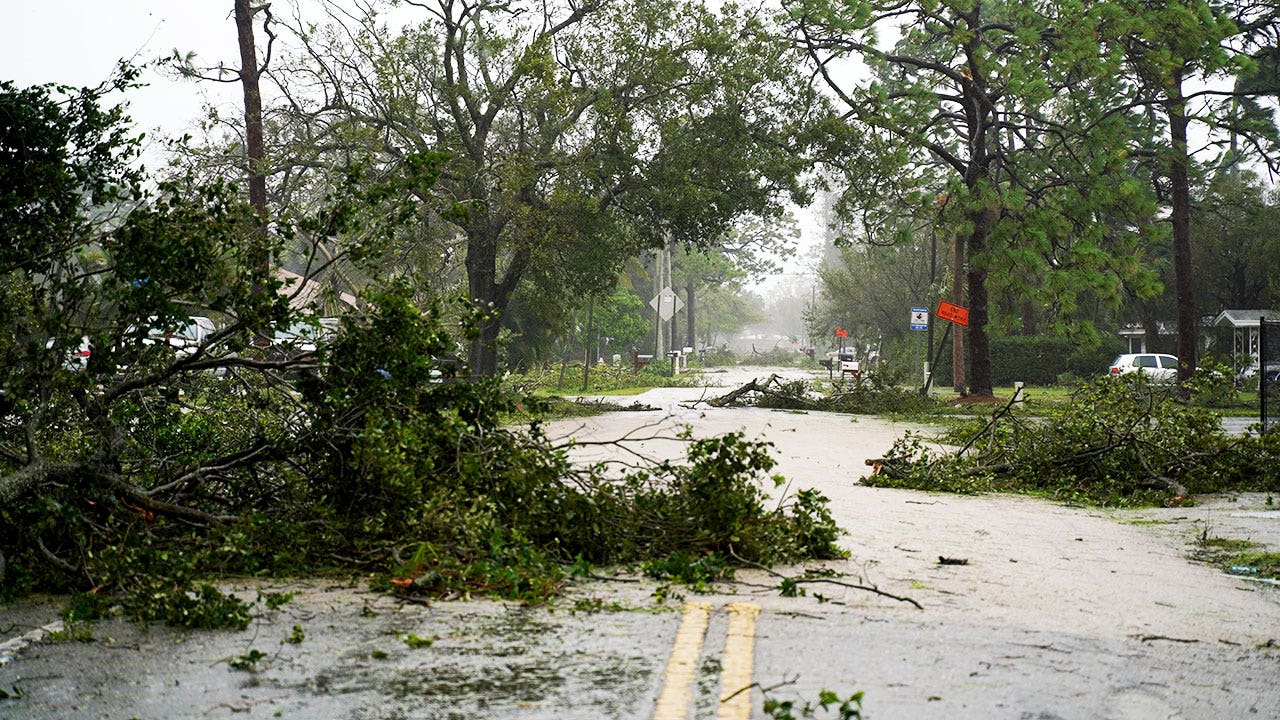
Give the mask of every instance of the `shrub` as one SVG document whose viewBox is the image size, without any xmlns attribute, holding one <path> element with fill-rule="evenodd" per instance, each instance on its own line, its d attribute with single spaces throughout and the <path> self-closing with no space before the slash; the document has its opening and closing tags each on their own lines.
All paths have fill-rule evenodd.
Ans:
<svg viewBox="0 0 1280 720">
<path fill-rule="evenodd" d="M 1019 381 L 1036 385 L 1051 385 L 1060 381 L 1060 376 L 1072 376 L 1082 378 L 1093 378 L 1105 373 L 1110 362 L 1118 355 L 1125 352 L 1125 345 L 1119 338 L 1103 337 L 1097 346 L 1081 345 L 1068 338 L 1044 336 L 1009 336 L 991 338 L 990 349 L 993 385 L 1007 386 Z M 952 383 L 950 356 L 946 355 L 934 369 L 933 385 L 944 388 Z"/>
</svg>

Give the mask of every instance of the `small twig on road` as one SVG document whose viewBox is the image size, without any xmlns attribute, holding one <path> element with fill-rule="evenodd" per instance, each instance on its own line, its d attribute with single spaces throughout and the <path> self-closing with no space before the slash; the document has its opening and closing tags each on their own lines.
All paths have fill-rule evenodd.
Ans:
<svg viewBox="0 0 1280 720">
<path fill-rule="evenodd" d="M 1139 636 L 1140 642 L 1164 641 L 1189 644 L 1194 643 L 1198 643 L 1199 639 L 1193 639 L 1179 638 L 1160 635 L 1146 635 L 1144 636 Z"/>
<path fill-rule="evenodd" d="M 605 576 L 592 573 L 582 573 L 583 576 L 592 579 L 601 581 L 625 583 L 639 583 L 643 582 L 640 578 L 627 578 L 612 576 Z"/>
<path fill-rule="evenodd" d="M 784 674 L 784 679 L 780 682 L 774 685 L 766 687 L 757 682 L 752 683 L 739 689 L 733 693 L 719 699 L 721 703 L 727 702 L 743 692 L 749 691 L 753 688 L 759 688 L 764 695 L 780 688 L 797 683 L 799 675 L 787 680 Z"/>
<path fill-rule="evenodd" d="M 875 587 L 852 583 L 848 583 L 828 578 L 792 578 L 777 572 L 763 565 L 745 559 L 740 556 L 730 547 L 728 552 L 731 557 L 744 564 L 764 571 L 774 576 L 797 584 L 824 583 L 868 592 L 902 602 L 910 603 L 918 609 L 923 610 L 923 606 L 913 599 L 908 597 L 895 595 L 881 590 Z"/>
</svg>

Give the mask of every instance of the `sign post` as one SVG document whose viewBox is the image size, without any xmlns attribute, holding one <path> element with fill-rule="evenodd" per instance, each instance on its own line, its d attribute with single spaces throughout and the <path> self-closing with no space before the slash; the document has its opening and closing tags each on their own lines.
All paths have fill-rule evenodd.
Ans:
<svg viewBox="0 0 1280 720">
<path fill-rule="evenodd" d="M 662 350 L 666 329 L 663 323 L 668 323 L 680 309 L 685 305 L 670 286 L 665 286 L 648 304 L 654 309 L 657 317 L 655 321 L 656 330 L 655 345 L 655 358 Z M 673 375 L 676 371 L 675 361 L 673 358 Z"/>
<path fill-rule="evenodd" d="M 933 356 L 933 365 L 937 363 L 942 347 L 946 345 L 947 339 L 951 331 L 952 325 L 968 326 L 968 309 L 945 301 L 940 301 L 936 313 L 937 317 L 949 321 L 939 345 Z M 931 384 L 931 378 L 927 378 L 923 390 L 924 394 L 928 394 Z"/>
<path fill-rule="evenodd" d="M 929 327 L 929 312 L 928 308 L 916 307 L 911 308 L 910 324 L 909 326 L 911 331 L 927 331 Z M 929 368 L 926 357 L 926 363 L 922 369 L 922 388 L 927 385 L 929 378 Z M 920 348 L 921 342 L 917 342 L 916 365 L 920 363 Z"/>
<path fill-rule="evenodd" d="M 661 319 L 665 322 L 670 321 L 675 314 L 677 312 L 684 307 L 684 303 L 670 287 L 665 287 L 652 299 L 649 304 L 658 314 Z"/>
<path fill-rule="evenodd" d="M 911 309 L 910 329 L 914 331 L 927 331 L 929 323 L 929 312 L 928 308 L 915 307 Z"/>
</svg>

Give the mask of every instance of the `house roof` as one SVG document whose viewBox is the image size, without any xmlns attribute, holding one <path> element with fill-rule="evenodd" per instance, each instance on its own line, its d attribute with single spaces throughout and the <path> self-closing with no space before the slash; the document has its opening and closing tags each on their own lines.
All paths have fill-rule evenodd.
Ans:
<svg viewBox="0 0 1280 720">
<path fill-rule="evenodd" d="M 1228 326 L 1237 328 L 1246 327 L 1256 327 L 1263 318 L 1274 321 L 1280 321 L 1280 311 L 1252 309 L 1230 309 L 1221 311 L 1212 324 L 1216 326 Z"/>
<path fill-rule="evenodd" d="M 285 284 L 279 291 L 288 296 L 290 307 L 294 309 L 299 309 L 322 304 L 323 286 L 314 280 L 281 268 L 276 268 L 276 277 Z M 350 293 L 343 292 L 338 294 L 338 300 L 342 303 L 354 308 L 360 307 L 358 299 Z"/>
<path fill-rule="evenodd" d="M 1124 326 L 1117 331 L 1117 335 L 1124 337 L 1140 337 L 1146 335 L 1146 330 L 1145 326 L 1139 323 L 1131 323 Z M 1157 334 L 1162 336 L 1171 335 L 1177 335 L 1177 330 L 1176 323 L 1160 321 L 1156 323 L 1157 329 Z"/>
</svg>

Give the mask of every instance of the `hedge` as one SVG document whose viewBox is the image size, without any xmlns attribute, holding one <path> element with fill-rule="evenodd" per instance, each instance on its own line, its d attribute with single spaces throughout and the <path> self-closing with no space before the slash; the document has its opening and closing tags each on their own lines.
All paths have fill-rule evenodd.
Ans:
<svg viewBox="0 0 1280 720">
<path fill-rule="evenodd" d="M 1064 337 L 1012 336 L 991 338 L 992 383 L 998 386 L 1011 386 L 1016 380 L 1032 385 L 1051 385 L 1057 383 L 1062 375 L 1067 374 L 1082 378 L 1087 378 L 1106 373 L 1111 361 L 1118 355 L 1126 352 L 1125 342 L 1118 338 L 1105 338 L 1098 346 L 1084 347 Z M 944 349 L 935 371 L 933 382 L 934 388 L 945 388 L 952 384 L 950 353 Z"/>
</svg>

